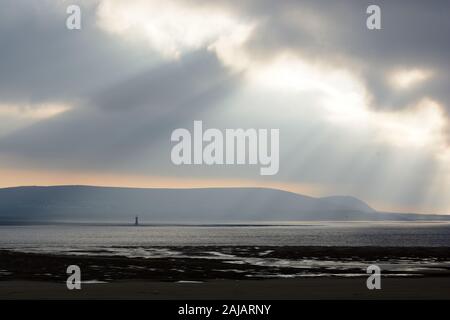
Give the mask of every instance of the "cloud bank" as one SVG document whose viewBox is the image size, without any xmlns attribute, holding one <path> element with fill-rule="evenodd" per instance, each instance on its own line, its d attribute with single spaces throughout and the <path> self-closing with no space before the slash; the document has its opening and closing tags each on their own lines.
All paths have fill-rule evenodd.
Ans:
<svg viewBox="0 0 450 320">
<path fill-rule="evenodd" d="M 70 31 L 65 28 L 67 2 L 43 1 L 37 2 L 4 0 L 0 14 L 0 40 L 3 45 L 0 60 L 0 167 L 3 172 L 18 170 L 72 172 L 98 172 L 186 179 L 197 177 L 207 179 L 253 179 L 262 183 L 314 186 L 319 194 L 349 194 L 360 197 L 379 209 L 430 212 L 450 212 L 450 162 L 449 45 L 450 22 L 447 17 L 450 7 L 449 1 L 376 1 L 382 11 L 382 30 L 373 31 L 366 29 L 366 1 L 240 1 L 166 1 L 77 1 L 82 9 L 82 30 Z M 194 120 L 202 120 L 207 126 L 221 128 L 280 128 L 280 175 L 262 180 L 256 171 L 247 167 L 175 167 L 170 160 L 170 134 L 175 128 L 191 127 Z M 7 184 L 15 184 L 9 176 Z"/>
</svg>

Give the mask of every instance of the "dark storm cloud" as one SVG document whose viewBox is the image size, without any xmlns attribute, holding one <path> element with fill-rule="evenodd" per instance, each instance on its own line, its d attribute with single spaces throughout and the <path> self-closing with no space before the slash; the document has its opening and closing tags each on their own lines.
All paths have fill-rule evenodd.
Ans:
<svg viewBox="0 0 450 320">
<path fill-rule="evenodd" d="M 127 48 L 120 40 L 106 34 L 96 27 L 95 16 L 96 2 L 92 1 L 90 6 L 82 5 L 82 30 L 69 31 L 66 27 L 66 5 L 62 2 L 51 1 L 47 0 L 42 1 L 2 0 L 0 14 L 0 98 L 3 103 L 8 102 L 33 103 L 51 101 L 65 101 L 78 99 L 96 89 L 151 65 L 152 60 L 147 51 Z"/>
<path fill-rule="evenodd" d="M 105 167 L 105 161 L 112 165 L 125 157 L 140 157 L 140 150 L 147 150 L 160 138 L 165 140 L 181 120 L 190 119 L 228 94 L 239 82 L 238 75 L 232 75 L 223 67 L 214 54 L 202 50 L 187 55 L 176 61 L 164 62 L 146 46 L 138 48 L 116 36 L 108 35 L 95 26 L 96 1 L 87 6 L 82 1 L 82 31 L 68 31 L 65 26 L 65 5 L 56 6 L 54 1 L 35 2 L 7 0 L 2 6 L 0 13 L 0 41 L 3 45 L 0 63 L 0 103 L 68 102 L 73 106 L 72 110 L 53 118 L 39 121 L 33 125 L 0 138 L 0 152 L 4 161 L 10 158 L 12 163 L 43 167 L 77 167 L 84 168 Z"/>
<path fill-rule="evenodd" d="M 402 0 L 396 1 L 368 1 L 346 0 L 337 1 L 289 0 L 284 1 L 251 0 L 242 2 L 238 7 L 233 1 L 220 1 L 215 4 L 227 7 L 242 16 L 259 22 L 246 47 L 255 56 L 262 58 L 271 56 L 287 49 L 313 60 L 353 68 L 367 85 L 372 96 L 374 108 L 402 108 L 425 96 L 438 99 L 450 113 L 449 99 L 450 43 L 447 38 L 450 33 L 450 2 L 437 0 L 431 2 Z M 55 5 L 55 1 L 41 1 L 37 2 L 4 0 L 0 13 L 0 40 L 2 44 L 0 64 L 0 93 L 2 101 L 25 101 L 68 100 L 84 98 L 102 87 L 108 89 L 109 84 L 117 83 L 143 68 L 148 68 L 157 58 L 141 48 L 129 48 L 130 44 L 117 37 L 105 33 L 96 26 L 96 8 L 98 1 L 82 2 L 83 12 L 83 30 L 71 32 L 65 28 L 65 5 Z M 432 78 L 411 90 L 398 91 L 386 81 L 387 73 L 396 68 L 412 68 L 416 67 L 429 69 L 435 72 Z M 372 32 L 366 28 L 366 9 L 369 4 L 379 4 L 382 11 L 382 30 Z M 120 95 L 121 89 L 113 91 L 108 99 L 98 98 L 101 105 L 110 104 L 139 103 L 140 95 Z M 128 84 L 139 90 L 139 81 L 147 82 L 142 74 Z M 159 99 L 174 98 L 167 90 L 159 90 Z M 167 88 L 162 79 L 160 87 Z M 181 86 L 175 90 L 185 90 Z M 193 1 L 192 6 L 200 2 Z"/>
<path fill-rule="evenodd" d="M 65 166 L 72 165 L 83 167 L 105 167 L 105 160 L 111 165 L 125 158 L 142 156 L 141 151 L 152 150 L 151 146 L 160 139 L 165 140 L 170 137 L 171 131 L 187 119 L 195 120 L 196 115 L 211 107 L 233 89 L 239 82 L 238 77 L 227 72 L 212 53 L 199 52 L 187 56 L 174 64 L 170 63 L 144 72 L 127 80 L 122 81 L 98 92 L 93 98 L 85 98 L 88 104 L 65 113 L 60 116 L 44 121 L 10 135 L 0 141 L 0 152 L 4 154 L 13 154 L 23 160 L 32 159 L 35 165 Z M 52 159 L 51 163 L 46 164 L 48 159 Z M 156 155 L 161 150 L 154 150 Z"/>
<path fill-rule="evenodd" d="M 168 63 L 148 71 L 140 73 L 132 78 L 121 81 L 96 93 L 91 100 L 94 105 L 109 111 L 125 111 L 137 108 L 150 108 L 153 113 L 164 112 L 196 112 L 195 107 L 205 104 L 201 102 L 193 104 L 189 110 L 179 108 L 180 104 L 185 103 L 194 98 L 198 100 L 203 97 L 207 100 L 221 94 L 216 89 L 225 90 L 224 83 L 229 83 L 231 79 L 238 80 L 224 67 L 220 63 L 214 54 L 200 51 L 196 53 L 187 55 L 183 59 Z"/>
</svg>

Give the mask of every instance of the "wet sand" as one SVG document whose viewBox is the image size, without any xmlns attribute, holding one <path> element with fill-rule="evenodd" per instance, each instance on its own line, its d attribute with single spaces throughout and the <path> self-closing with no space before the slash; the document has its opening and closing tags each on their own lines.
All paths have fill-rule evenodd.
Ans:
<svg viewBox="0 0 450 320">
<path fill-rule="evenodd" d="M 29 253 L 0 250 L 0 299 L 450 299 L 450 248 L 320 247 L 176 247 L 167 249 L 183 252 L 179 257 L 135 257 L 111 256 L 108 251 L 91 252 L 88 256 L 85 252 L 69 252 L 65 254 Z M 382 270 L 382 290 L 368 290 L 366 285 L 367 273 L 361 262 L 374 263 L 415 264 L 405 277 L 405 270 Z M 68 290 L 65 283 L 67 265 L 81 266 L 82 290 Z M 302 268 L 285 265 L 279 261 L 319 261 L 327 264 L 306 265 Z M 243 258 L 240 263 L 230 262 L 230 256 Z M 344 261 L 351 263 L 336 269 L 333 265 Z M 257 263 L 246 263 L 247 259 L 259 259 Z M 260 265 L 261 261 L 278 262 Z"/>
</svg>

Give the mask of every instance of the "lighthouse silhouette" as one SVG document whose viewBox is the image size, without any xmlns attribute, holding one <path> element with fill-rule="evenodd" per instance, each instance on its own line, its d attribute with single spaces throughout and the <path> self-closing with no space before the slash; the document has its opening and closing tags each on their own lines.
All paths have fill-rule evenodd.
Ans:
<svg viewBox="0 0 450 320">
<path fill-rule="evenodd" d="M 139 225 L 138 216 L 135 217 L 135 221 L 134 225 L 137 226 Z"/>
</svg>

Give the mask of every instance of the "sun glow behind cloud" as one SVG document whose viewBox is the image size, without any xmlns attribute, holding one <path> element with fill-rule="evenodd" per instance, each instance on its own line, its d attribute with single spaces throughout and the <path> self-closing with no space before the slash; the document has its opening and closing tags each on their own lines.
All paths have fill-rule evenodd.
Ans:
<svg viewBox="0 0 450 320">
<path fill-rule="evenodd" d="M 291 97 L 291 99 L 282 99 L 287 105 L 280 103 L 264 110 L 274 118 L 281 113 L 288 113 L 287 121 L 292 122 L 305 116 L 305 112 L 296 112 L 291 104 L 295 104 L 298 109 L 308 108 L 297 98 L 306 92 L 313 92 L 317 97 L 318 105 L 313 113 L 337 130 L 343 130 L 357 137 L 366 136 L 366 142 L 375 150 L 382 150 L 384 145 L 392 151 L 391 162 L 386 162 L 380 174 L 379 185 L 374 183 L 370 188 L 375 199 L 377 194 L 383 194 L 384 184 L 391 180 L 393 173 L 397 175 L 396 190 L 391 190 L 392 194 L 406 194 L 411 187 L 409 183 L 414 179 L 416 169 L 420 167 L 425 155 L 434 161 L 436 166 L 436 175 L 441 177 L 423 188 L 427 190 L 435 190 L 436 194 L 441 194 L 450 183 L 450 150 L 446 137 L 447 120 L 443 106 L 431 98 L 424 97 L 408 106 L 391 110 L 375 110 L 370 105 L 370 95 L 357 75 L 347 70 L 309 62 L 291 55 L 281 55 L 269 63 L 258 65 L 253 62 L 249 67 L 248 79 L 265 95 L 278 92 Z M 434 195 L 427 192 L 423 194 L 423 206 L 439 208 L 438 201 Z M 374 201 L 381 208 L 394 211 L 399 210 L 394 206 Z M 417 211 L 425 212 L 416 203 L 415 207 L 402 207 L 402 209 L 412 212 Z M 321 142 L 312 135 L 309 140 L 311 144 Z M 441 207 L 450 208 L 450 203 L 441 201 Z M 334 189 L 343 189 L 338 184 Z M 345 163 L 341 169 L 334 169 L 344 171 Z M 297 146 L 304 151 L 304 146 Z M 348 191 L 353 194 L 357 191 Z M 359 152 L 355 149 L 355 155 Z M 357 162 L 362 165 L 361 160 Z"/>
<path fill-rule="evenodd" d="M 446 126 L 445 114 L 442 107 L 435 101 L 425 98 L 410 107 L 397 111 L 377 111 L 369 107 L 368 95 L 364 86 L 357 76 L 344 69 L 335 69 L 325 66 L 310 64 L 298 58 L 284 55 L 276 59 L 272 63 L 259 66 L 252 65 L 252 70 L 250 74 L 250 80 L 261 86 L 261 90 L 274 90 L 284 92 L 298 93 L 308 91 L 316 92 L 320 99 L 323 110 L 323 117 L 332 124 L 343 125 L 347 128 L 358 130 L 371 130 L 378 140 L 400 147 L 417 147 L 434 146 L 436 151 L 442 151 L 446 144 L 444 134 Z"/>
<path fill-rule="evenodd" d="M 393 86 L 398 89 L 408 89 L 427 80 L 432 76 L 432 72 L 428 70 L 417 68 L 410 69 L 404 69 L 396 70 L 392 72 L 388 75 L 388 79 Z"/>
<path fill-rule="evenodd" d="M 313 64 L 293 54 L 282 54 L 269 61 L 259 61 L 246 50 L 245 42 L 251 35 L 256 22 L 245 21 L 225 9 L 212 6 L 189 6 L 184 2 L 171 0 L 163 2 L 138 0 L 133 2 L 113 1 L 103 1 L 97 10 L 98 25 L 105 30 L 126 38 L 136 37 L 147 40 L 149 45 L 168 58 L 178 58 L 181 54 L 198 49 L 207 49 L 215 52 L 222 63 L 234 70 L 246 71 L 246 80 L 264 89 L 287 92 L 296 92 L 315 91 L 322 103 L 324 118 L 333 123 L 359 129 L 363 126 L 374 131 L 376 136 L 387 143 L 402 146 L 421 146 L 432 143 L 440 143 L 440 133 L 445 124 L 439 107 L 435 101 L 421 101 L 418 105 L 403 111 L 389 112 L 375 111 L 369 107 L 368 94 L 361 80 L 350 71 L 343 68 L 322 65 L 317 62 Z M 429 78 L 432 72 L 419 68 L 394 70 L 389 76 L 389 81 L 396 87 L 406 89 Z"/>
<path fill-rule="evenodd" d="M 444 131 L 446 125 L 444 112 L 437 102 L 428 99 L 424 99 L 412 107 L 402 111 L 396 112 L 380 112 L 375 114 L 376 120 L 380 129 L 383 139 L 395 144 L 400 147 L 405 146 L 409 146 L 421 148 L 426 147 L 434 147 L 435 151 L 439 152 L 443 150 L 446 146 Z"/>
<path fill-rule="evenodd" d="M 199 6 L 193 7 L 186 3 L 171 0 L 167 1 L 144 0 L 132 1 L 102 1 L 97 12 L 98 20 L 98 25 L 106 31 L 128 38 L 144 39 L 154 49 L 167 58 L 178 58 L 181 54 L 204 47 L 224 49 L 224 55 L 229 57 L 229 46 L 238 41 L 242 41 L 242 36 L 249 32 L 251 26 L 241 21 L 230 13 L 212 6 Z"/>
</svg>

